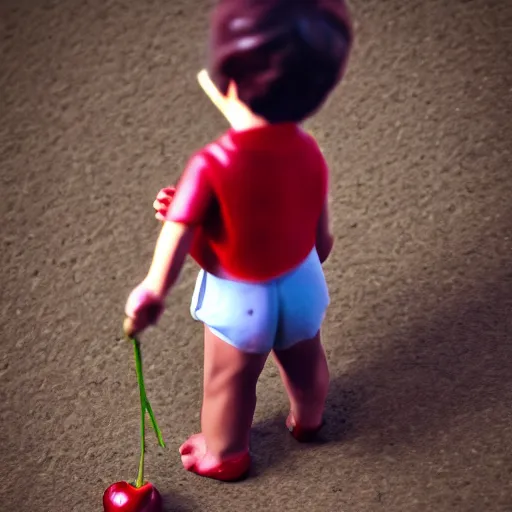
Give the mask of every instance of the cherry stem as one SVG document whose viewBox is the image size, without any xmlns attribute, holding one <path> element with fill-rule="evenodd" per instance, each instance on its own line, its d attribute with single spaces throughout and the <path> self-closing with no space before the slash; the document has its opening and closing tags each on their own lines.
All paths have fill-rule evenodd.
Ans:
<svg viewBox="0 0 512 512">
<path fill-rule="evenodd" d="M 145 387 L 143 373 L 142 357 L 140 343 L 136 338 L 129 338 L 133 345 L 134 349 L 135 364 L 137 379 L 139 390 L 141 414 L 140 433 L 140 456 L 138 474 L 136 482 L 136 488 L 141 488 L 144 484 L 144 467 L 145 445 L 145 415 L 147 411 L 152 425 L 157 437 L 158 443 L 161 447 L 165 447 L 165 443 L 159 427 L 157 423 L 150 403 L 147 397 Z"/>
</svg>

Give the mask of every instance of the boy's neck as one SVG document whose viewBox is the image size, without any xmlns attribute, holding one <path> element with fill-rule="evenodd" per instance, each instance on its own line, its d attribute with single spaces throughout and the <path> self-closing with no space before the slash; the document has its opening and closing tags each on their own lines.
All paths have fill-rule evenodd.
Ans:
<svg viewBox="0 0 512 512">
<path fill-rule="evenodd" d="M 225 117 L 226 117 L 233 130 L 238 131 L 244 131 L 262 127 L 269 125 L 268 121 L 254 114 L 247 109 L 237 109 L 232 113 L 225 113 Z"/>
<path fill-rule="evenodd" d="M 231 84 L 226 94 L 221 94 L 211 79 L 207 70 L 203 69 L 197 76 L 200 86 L 214 104 L 224 116 L 235 131 L 243 131 L 265 126 L 269 124 L 266 120 L 256 115 L 244 104 L 238 98 L 235 85 Z"/>
</svg>

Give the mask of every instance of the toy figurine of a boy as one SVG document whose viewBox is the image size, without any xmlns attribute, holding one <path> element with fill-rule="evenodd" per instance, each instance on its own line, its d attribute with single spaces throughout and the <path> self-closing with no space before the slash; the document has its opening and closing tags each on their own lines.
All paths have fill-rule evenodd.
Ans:
<svg viewBox="0 0 512 512">
<path fill-rule="evenodd" d="M 298 441 L 309 441 L 321 427 L 329 382 L 328 366 L 319 334 L 330 299 L 322 267 L 333 247 L 328 208 L 329 178 L 327 164 L 315 140 L 299 126 L 317 111 L 343 77 L 352 44 L 352 26 L 344 0 L 220 0 L 212 13 L 208 69 L 197 75 L 202 88 L 232 127 L 191 157 L 176 188 L 163 188 L 155 202 L 158 218 L 164 221 L 147 277 L 132 291 L 126 306 L 126 330 L 133 335 L 156 323 L 164 309 L 164 300 L 177 279 L 188 253 L 201 266 L 191 304 L 191 316 L 204 324 L 204 391 L 201 415 L 201 433 L 193 435 L 179 448 L 184 468 L 203 476 L 226 481 L 244 478 L 250 467 L 249 439 L 256 403 L 256 384 L 270 352 L 278 365 L 291 404 L 286 426 Z"/>
</svg>

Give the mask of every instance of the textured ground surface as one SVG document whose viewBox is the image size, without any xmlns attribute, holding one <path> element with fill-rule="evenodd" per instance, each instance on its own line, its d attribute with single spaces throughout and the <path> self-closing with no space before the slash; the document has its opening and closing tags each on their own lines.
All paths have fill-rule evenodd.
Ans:
<svg viewBox="0 0 512 512">
<path fill-rule="evenodd" d="M 512 5 L 506 0 L 363 1 L 353 3 L 358 35 L 347 79 L 322 113 L 309 123 L 332 165 L 336 250 L 326 267 L 333 300 L 324 332 L 333 379 L 323 444 L 298 447 L 281 427 L 287 404 L 275 367 L 269 362 L 261 381 L 254 437 L 255 464 L 253 478 L 239 485 L 225 485 L 198 478 L 182 470 L 176 449 L 198 426 L 202 364 L 201 328 L 187 314 L 196 268 L 188 264 L 161 324 L 145 336 L 146 383 L 169 447 L 162 453 L 149 436 L 148 477 L 165 493 L 169 511 L 307 511 L 503 512 L 512 510 L 512 211 L 511 120 Z M 163 0 L 0 0 L 0 204 L 1 224 L 0 477 L 1 512 L 100 512 L 102 492 L 111 482 L 135 477 L 138 457 L 138 402 L 131 350 L 118 337 L 126 293 L 145 273 L 159 228 L 150 209 L 156 191 L 175 180 L 190 153 L 226 127 L 196 85 L 195 74 L 203 64 L 207 1 Z"/>
</svg>

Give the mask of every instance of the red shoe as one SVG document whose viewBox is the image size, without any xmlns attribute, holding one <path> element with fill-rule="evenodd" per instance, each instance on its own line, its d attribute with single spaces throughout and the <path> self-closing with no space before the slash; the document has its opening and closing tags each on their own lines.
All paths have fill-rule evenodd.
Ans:
<svg viewBox="0 0 512 512">
<path fill-rule="evenodd" d="M 304 443 L 310 442 L 315 440 L 317 434 L 325 424 L 324 419 L 319 426 L 314 428 L 306 428 L 302 427 L 296 423 L 293 417 L 291 412 L 290 412 L 286 421 L 286 426 L 289 431 L 294 438 L 298 441 Z"/>
<path fill-rule="evenodd" d="M 188 470 L 204 477 L 227 482 L 235 482 L 240 481 L 246 478 L 249 471 L 251 460 L 249 453 L 222 461 L 220 464 L 214 467 L 207 469 L 200 468 L 195 465 L 189 468 Z"/>
<path fill-rule="evenodd" d="M 185 469 L 198 475 L 204 477 L 229 482 L 239 481 L 245 478 L 248 474 L 251 462 L 251 458 L 248 451 L 244 453 L 235 455 L 221 460 L 213 456 L 207 451 L 203 434 L 197 434 L 190 437 L 180 448 L 180 452 L 183 465 Z"/>
</svg>

